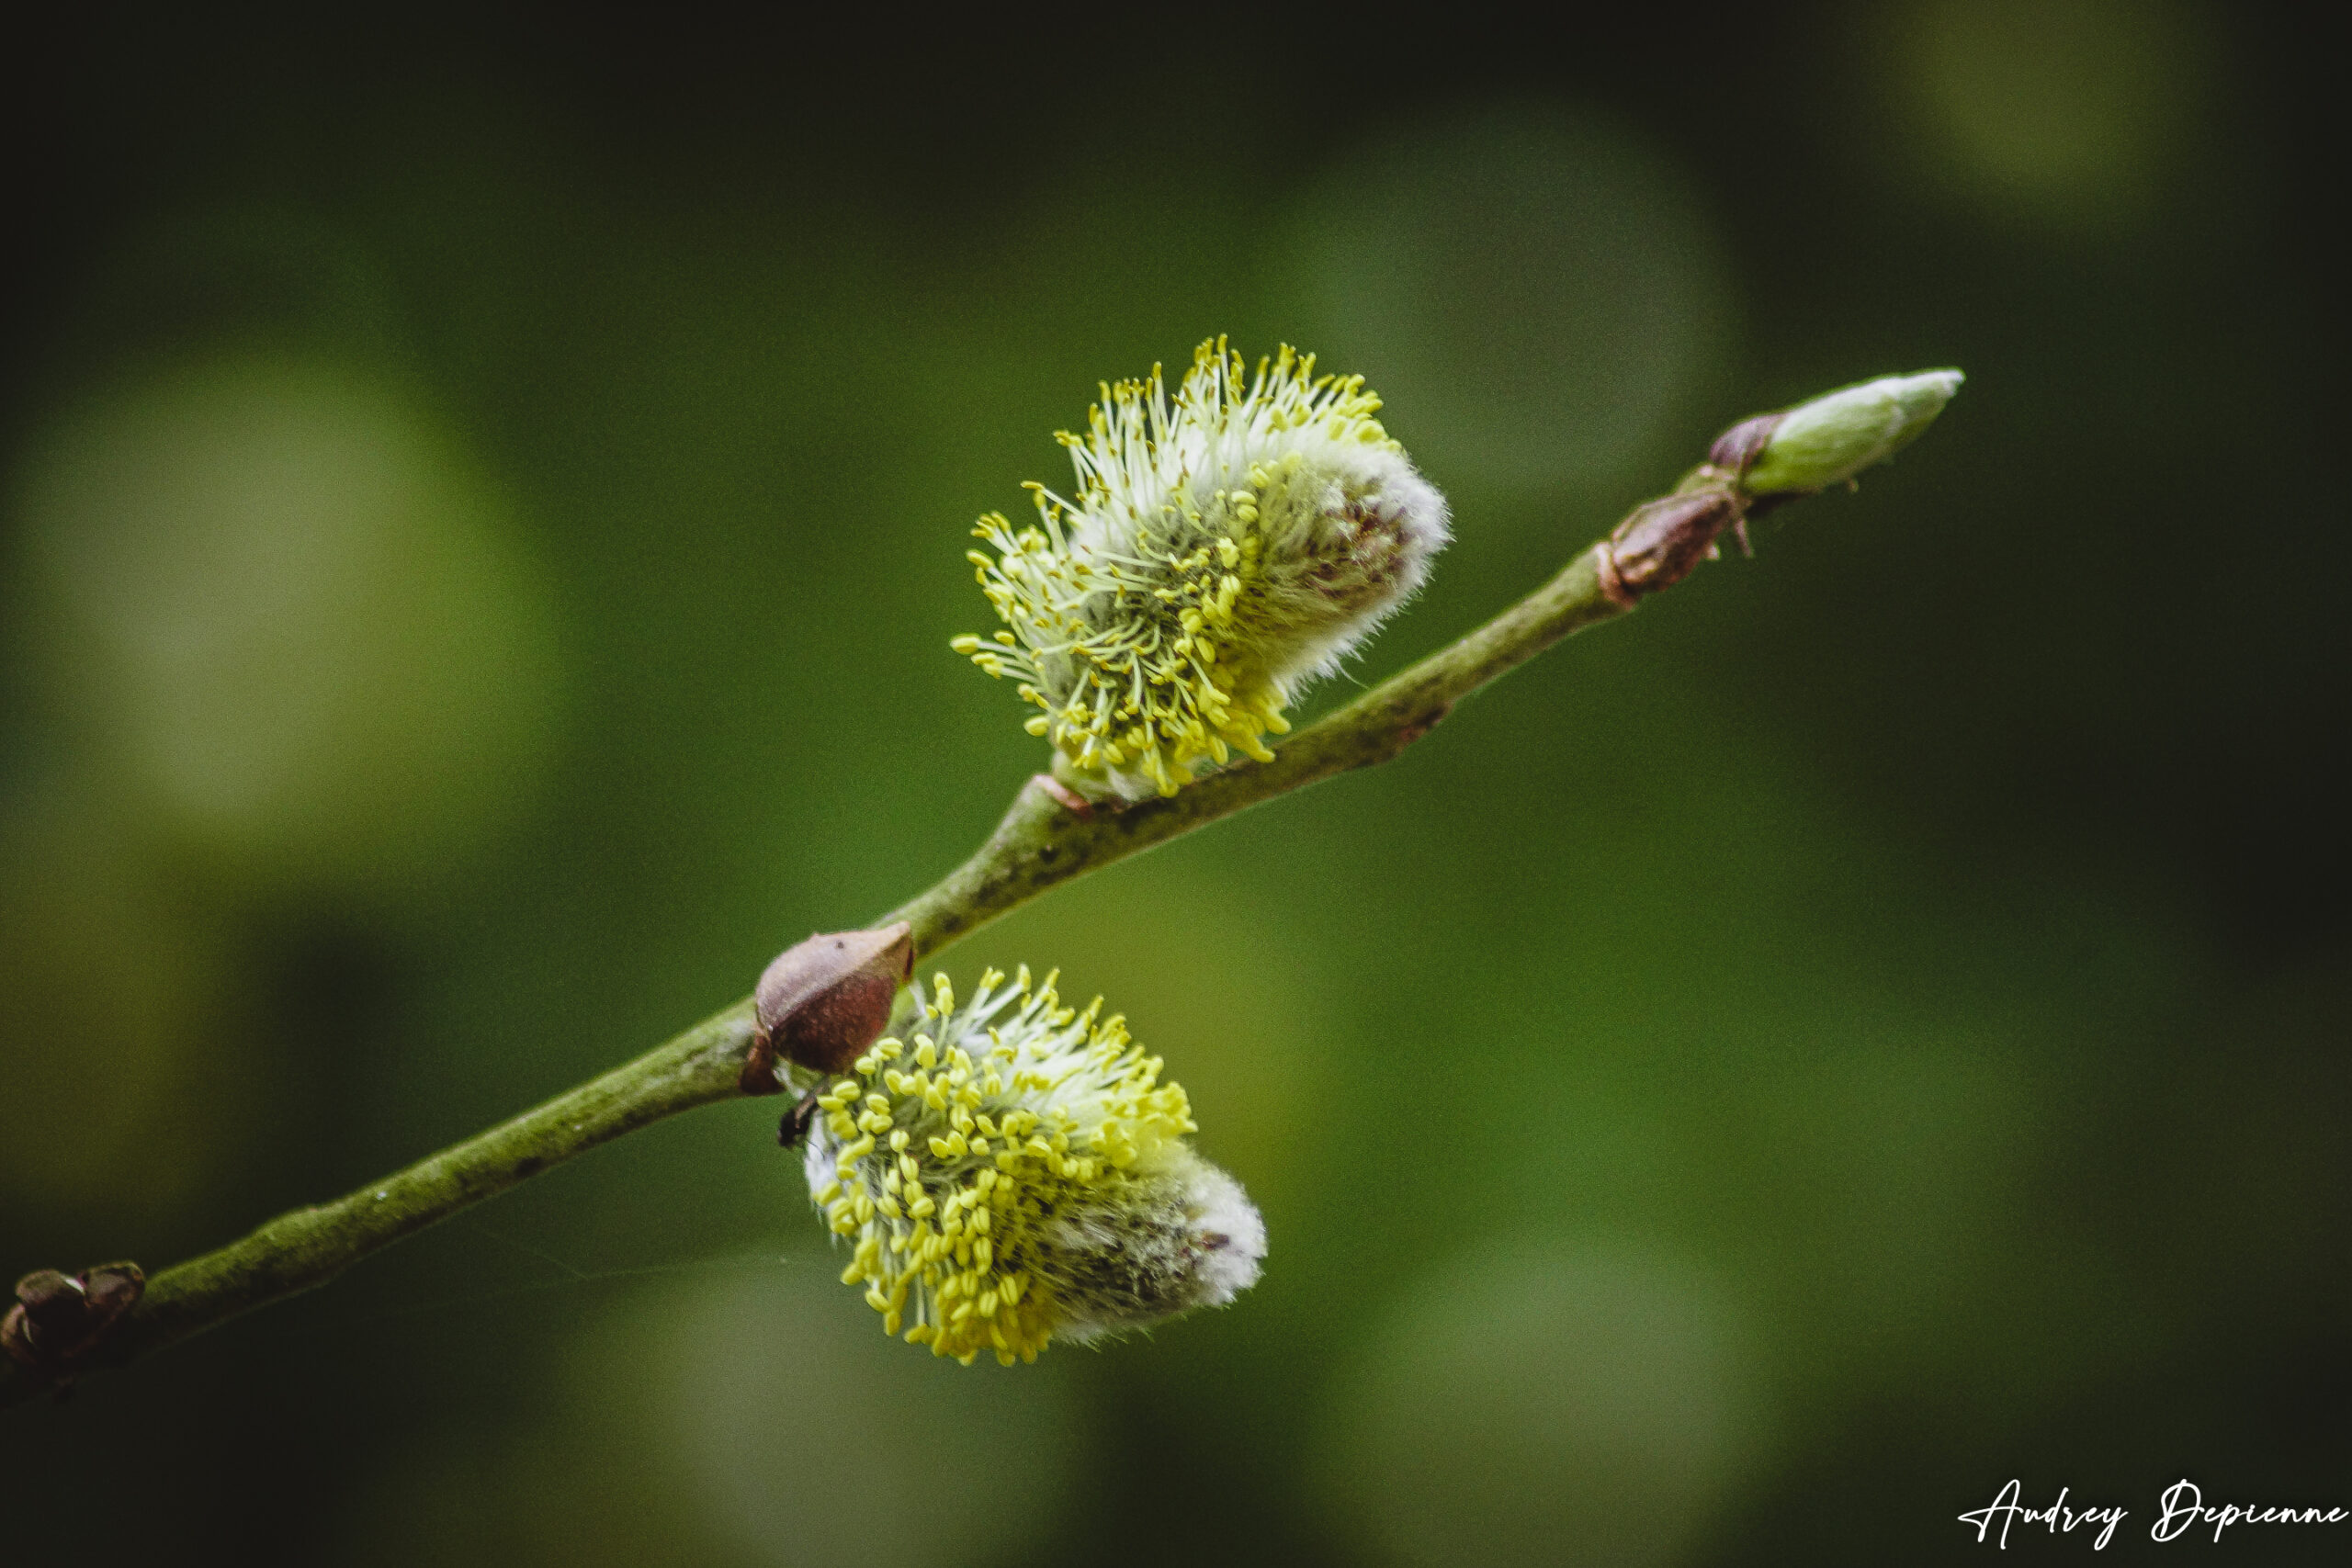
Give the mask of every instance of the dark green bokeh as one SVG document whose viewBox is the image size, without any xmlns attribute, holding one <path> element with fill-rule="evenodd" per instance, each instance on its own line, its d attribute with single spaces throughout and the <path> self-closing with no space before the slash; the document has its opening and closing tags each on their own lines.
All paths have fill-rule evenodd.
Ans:
<svg viewBox="0 0 2352 1568">
<path fill-rule="evenodd" d="M 1081 419 L 1092 386 L 1227 331 L 1250 353 L 1295 337 L 1382 388 L 1391 425 L 1456 502 L 1457 545 L 1351 678 L 1374 679 L 1488 615 L 1672 476 L 1729 419 L 1867 374 L 1956 363 L 1971 381 L 1940 426 L 1862 489 L 1775 515 L 1758 547 L 1486 693 L 1408 754 L 1066 889 L 948 955 L 955 974 L 1025 958 L 1130 1014 L 1270 1219 L 1268 1277 L 1230 1312 L 1001 1377 L 886 1345 L 826 1252 L 765 1107 L 714 1110 L 631 1138 L 293 1302 L 0 1425 L 8 1560 L 99 1538 L 169 1542 L 193 1561 L 321 1562 L 1883 1562 L 1985 1551 L 1954 1518 L 2007 1481 L 2132 1508 L 2116 1550 L 2141 1551 L 2158 1490 L 2185 1473 L 2214 1497 L 2350 1503 L 2346 839 L 2331 742 L 2346 716 L 2342 507 L 2324 474 L 2335 344 L 2319 269 L 2318 50 L 2280 8 L 1917 4 L 1616 22 L 1565 44 L 1166 17 L 1050 39 L 551 28 L 514 17 L 458 34 L 163 22 L 62 39 L 24 105 L 9 341 L 0 741 L 0 1274 L 130 1256 L 155 1267 L 401 1163 L 626 1056 L 737 995 L 785 942 L 882 911 L 962 858 L 1040 757 L 1013 699 L 945 650 L 987 614 L 961 559 L 969 518 L 1063 472 L 1046 433 Z M 2341 1530 L 2232 1540 L 2243 1560 L 2321 1561 Z"/>
</svg>

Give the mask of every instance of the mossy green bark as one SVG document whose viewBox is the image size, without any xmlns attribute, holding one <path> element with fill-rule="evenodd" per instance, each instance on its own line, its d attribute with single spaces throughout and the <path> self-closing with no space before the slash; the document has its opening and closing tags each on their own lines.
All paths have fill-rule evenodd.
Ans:
<svg viewBox="0 0 2352 1568">
<path fill-rule="evenodd" d="M 237 1242 L 153 1275 L 143 1299 L 75 1375 L 125 1363 L 266 1303 L 322 1285 L 362 1258 L 604 1143 L 682 1111 L 733 1098 L 754 1024 L 748 997 L 627 1065 L 338 1200 L 280 1215 Z M 1435 725 L 1463 698 L 1572 632 L 1625 613 L 1628 603 L 1610 581 L 1605 545 L 1595 545 L 1542 588 L 1479 628 L 1287 739 L 1270 763 L 1238 765 L 1195 783 L 1170 798 L 1076 814 L 1037 779 L 1023 788 L 995 832 L 966 863 L 878 923 L 902 919 L 911 923 L 918 959 L 930 956 L 1046 890 L 1241 810 L 1341 773 L 1390 760 Z M 0 1405 L 17 1404 L 51 1385 L 46 1376 L 0 1358 Z"/>
</svg>

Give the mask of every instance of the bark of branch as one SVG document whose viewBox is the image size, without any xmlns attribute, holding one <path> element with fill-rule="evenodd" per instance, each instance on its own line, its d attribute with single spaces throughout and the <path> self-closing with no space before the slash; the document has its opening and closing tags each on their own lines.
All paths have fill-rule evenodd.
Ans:
<svg viewBox="0 0 2352 1568">
<path fill-rule="evenodd" d="M 87 1358 L 62 1370 L 0 1358 L 0 1406 L 17 1404 L 70 1377 L 122 1364 L 265 1304 L 324 1284 L 364 1258 L 611 1139 L 680 1111 L 739 1096 L 739 1076 L 754 1028 L 748 997 L 630 1063 L 339 1200 L 280 1215 L 237 1242 L 154 1275 L 143 1296 Z M 1046 890 L 1250 807 L 1346 771 L 1390 760 L 1447 716 L 1457 702 L 1567 635 L 1630 610 L 1637 594 L 1672 581 L 1646 581 L 1603 540 L 1581 554 L 1548 583 L 1482 626 L 1286 739 L 1270 763 L 1237 765 L 1158 801 L 1075 814 L 1042 779 L 1024 786 L 990 838 L 962 866 L 879 922 L 910 921 L 918 959 L 933 954 Z M 1722 521 L 1694 514 L 1688 526 L 1711 530 L 1697 547 L 1702 554 Z M 1657 531 L 1646 508 L 1627 521 Z"/>
</svg>

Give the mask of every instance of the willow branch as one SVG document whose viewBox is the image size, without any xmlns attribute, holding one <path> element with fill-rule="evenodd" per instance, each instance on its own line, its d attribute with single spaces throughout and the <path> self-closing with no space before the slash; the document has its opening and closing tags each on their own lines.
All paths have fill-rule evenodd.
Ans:
<svg viewBox="0 0 2352 1568">
<path fill-rule="evenodd" d="M 254 1308 L 328 1283 L 355 1262 L 578 1155 L 670 1115 L 731 1096 L 752 1028 L 747 998 L 628 1063 L 488 1130 L 333 1201 L 286 1213 L 229 1246 L 171 1268 L 150 1280 L 136 1308 L 109 1333 L 101 1349 L 75 1371 L 116 1366 L 220 1325 Z M 0 1407 L 37 1394 L 51 1381 L 17 1361 L 0 1359 Z"/>
<path fill-rule="evenodd" d="M 333 1201 L 284 1213 L 232 1244 L 161 1272 L 83 1371 L 120 1365 L 266 1304 L 327 1283 L 360 1259 L 612 1139 L 681 1111 L 740 1097 L 739 1077 L 754 1027 L 748 997 L 634 1060 L 492 1128 Z M 1077 815 L 1039 778 L 1024 786 L 992 835 L 964 864 L 883 919 L 910 922 L 918 958 L 931 956 L 1050 888 L 1129 857 L 1220 818 L 1346 771 L 1390 760 L 1441 720 L 1460 699 L 1574 631 L 1624 613 L 1632 600 L 1605 587 L 1602 544 L 1586 551 L 1547 584 L 1486 625 L 1286 739 L 1271 763 L 1237 766 L 1160 801 Z M 0 1359 L 0 1406 L 39 1393 L 50 1381 L 14 1360 Z"/>
<path fill-rule="evenodd" d="M 1170 797 L 1120 809 L 1074 814 L 1041 777 L 1024 786 L 992 835 L 962 866 L 883 919 L 910 923 L 918 961 L 944 949 L 1052 887 L 1120 861 L 1235 813 L 1347 771 L 1389 761 L 1442 719 L 1462 698 L 1579 628 L 1623 614 L 1633 602 L 1603 586 L 1603 543 L 1587 550 L 1548 583 L 1486 625 L 1286 739 L 1272 762 L 1238 767 L 1213 775 Z"/>
<path fill-rule="evenodd" d="M 1121 807 L 1087 807 L 1040 776 L 1024 786 L 985 844 L 940 882 L 876 922 L 908 921 L 917 959 L 934 954 L 1045 891 L 1238 812 L 1342 773 L 1390 760 L 1443 719 L 1458 702 L 1573 632 L 1627 613 L 1640 596 L 1677 582 L 1753 509 L 1782 496 L 1751 494 L 1741 483 L 1782 416 L 1772 414 L 1734 428 L 1673 494 L 1645 504 L 1537 591 L 1472 632 L 1287 739 L 1269 762 L 1232 766 L 1165 798 Z M 157 1274 L 117 1321 L 103 1322 L 67 1369 L 0 1355 L 0 1406 L 20 1403 L 67 1377 L 123 1364 L 263 1305 L 325 1284 L 357 1261 L 595 1146 L 677 1112 L 735 1098 L 755 1026 L 748 997 L 634 1060 L 489 1130 L 333 1201 L 282 1214 L 240 1240 Z M 1820 399 L 1788 418 L 1793 431 L 1809 412 L 1860 394 Z M 1816 463 L 1802 488 L 1844 476 Z M 1803 432 L 1818 443 L 1818 419 Z"/>
</svg>

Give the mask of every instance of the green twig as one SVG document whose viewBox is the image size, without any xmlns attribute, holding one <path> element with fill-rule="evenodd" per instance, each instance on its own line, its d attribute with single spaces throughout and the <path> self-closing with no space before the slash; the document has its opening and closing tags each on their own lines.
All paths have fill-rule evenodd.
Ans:
<svg viewBox="0 0 2352 1568">
<path fill-rule="evenodd" d="M 1023 788 L 991 837 L 965 864 L 877 923 L 904 919 L 911 925 L 918 961 L 946 947 L 1052 886 L 1131 856 L 1222 818 L 1346 771 L 1388 761 L 1443 718 L 1458 700 L 1576 630 L 1624 613 L 1631 602 L 1604 589 L 1598 544 L 1537 592 L 1479 628 L 1288 739 L 1270 763 L 1238 766 L 1191 785 L 1173 797 L 1077 817 L 1040 778 Z"/>
<path fill-rule="evenodd" d="M 1763 494 L 1742 484 L 1782 416 L 1758 416 L 1717 442 L 1713 464 L 1694 470 L 1671 495 L 1644 505 L 1536 592 L 1476 630 L 1286 739 L 1271 762 L 1233 766 L 1167 797 L 1121 808 L 1084 807 L 1040 776 L 1023 789 L 992 835 L 962 866 L 877 923 L 909 921 L 918 959 L 932 955 L 1048 889 L 1250 807 L 1346 771 L 1390 760 L 1447 716 L 1457 702 L 1569 634 L 1629 611 L 1637 597 L 1676 582 L 1756 505 L 1845 477 L 1838 463 L 1875 441 L 1873 461 L 1926 423 L 1900 398 L 1931 377 L 1882 382 L 1817 400 L 1787 418 L 1813 446 L 1787 444 L 1814 466 Z M 120 1365 L 262 1305 L 324 1284 L 364 1258 L 594 1147 L 676 1112 L 734 1098 L 755 1022 L 748 997 L 641 1056 L 510 1121 L 334 1201 L 285 1213 L 233 1244 L 164 1270 L 72 1373 Z M 20 1403 L 55 1383 L 55 1373 L 0 1355 L 0 1406 Z M 1834 419 L 1859 420 L 1861 436 L 1841 435 Z M 1959 378 L 1939 373 L 1935 408 Z"/>
<path fill-rule="evenodd" d="M 360 1259 L 594 1147 L 676 1112 L 741 1096 L 738 1080 L 754 1026 L 749 997 L 629 1063 L 483 1133 L 333 1201 L 284 1213 L 238 1241 L 155 1275 L 142 1300 L 83 1371 L 122 1364 L 267 1303 L 327 1283 Z M 1604 591 L 1596 545 L 1536 592 L 1474 632 L 1288 739 L 1271 763 L 1234 767 L 1164 800 L 1076 816 L 1038 779 L 1024 786 L 990 838 L 963 865 L 876 924 L 902 919 L 912 924 L 917 957 L 933 955 L 1046 890 L 1257 804 L 1351 769 L 1387 761 L 1444 716 L 1457 700 L 1571 632 L 1624 612 Z M 0 1406 L 40 1393 L 48 1380 L 0 1357 Z"/>
</svg>

